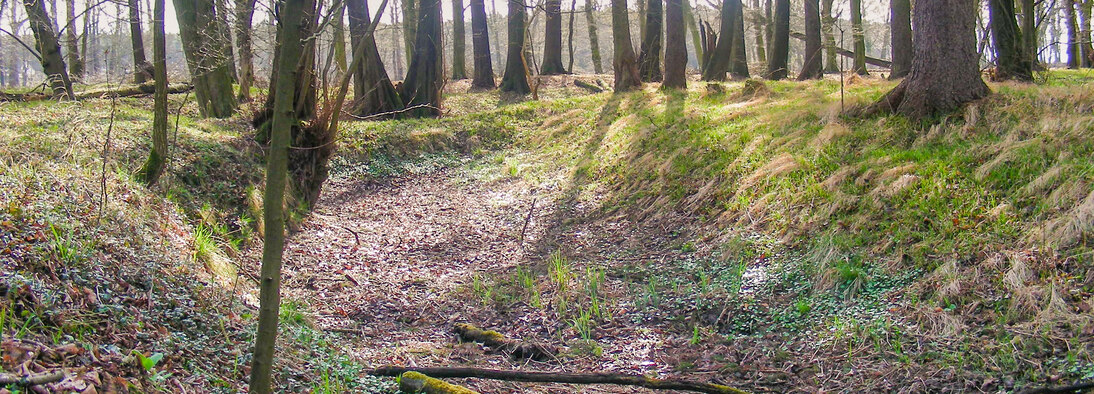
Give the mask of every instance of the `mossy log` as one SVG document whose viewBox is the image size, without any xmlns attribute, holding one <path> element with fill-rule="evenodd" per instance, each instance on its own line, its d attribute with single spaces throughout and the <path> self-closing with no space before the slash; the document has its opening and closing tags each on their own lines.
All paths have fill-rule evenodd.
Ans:
<svg viewBox="0 0 1094 394">
<path fill-rule="evenodd" d="M 516 359 L 530 359 L 538 361 L 544 361 L 553 359 L 558 355 L 558 350 L 549 346 L 537 343 L 514 340 L 508 338 L 496 331 L 490 330 L 483 330 L 471 324 L 461 323 L 455 325 L 454 332 L 458 335 L 461 342 L 474 342 L 481 343 L 492 351 L 505 353 Z"/>
<path fill-rule="evenodd" d="M 609 384 L 635 386 L 658 390 L 676 390 L 715 394 L 745 394 L 745 391 L 728 386 L 712 383 L 691 381 L 679 379 L 657 379 L 639 375 L 612 373 L 563 373 L 502 370 L 467 367 L 431 367 L 419 368 L 388 366 L 368 371 L 369 376 L 403 376 L 404 381 L 409 373 L 416 372 L 437 378 L 475 378 L 510 381 L 577 384 Z"/>
<path fill-rule="evenodd" d="M 476 392 L 464 387 L 448 383 L 415 371 L 408 371 L 400 375 L 399 384 L 400 391 L 407 393 L 438 394 L 479 394 Z"/>
</svg>

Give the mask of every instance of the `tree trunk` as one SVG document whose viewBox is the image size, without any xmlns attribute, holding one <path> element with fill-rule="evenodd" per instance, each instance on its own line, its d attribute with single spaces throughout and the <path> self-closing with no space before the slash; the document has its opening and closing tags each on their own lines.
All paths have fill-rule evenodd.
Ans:
<svg viewBox="0 0 1094 394">
<path fill-rule="evenodd" d="M 642 84 L 637 65 L 637 61 L 632 44 L 629 28 L 628 10 L 626 0 L 611 0 L 611 8 L 614 50 L 613 57 L 614 81 L 614 88 L 616 92 L 623 92 L 639 88 Z"/>
<path fill-rule="evenodd" d="M 913 48 L 911 21 L 911 0 L 892 0 L 890 4 L 891 30 L 892 63 L 890 79 L 896 79 L 905 77 L 908 73 L 912 64 Z"/>
<path fill-rule="evenodd" d="M 746 47 L 745 42 L 743 4 L 741 0 L 728 0 L 734 4 L 734 31 L 732 43 L 732 51 L 730 61 L 730 73 L 734 79 L 744 79 L 750 77 L 748 68 Z"/>
<path fill-rule="evenodd" d="M 249 389 L 251 393 L 272 393 L 272 370 L 279 315 L 282 254 L 285 242 L 284 227 L 285 216 L 283 211 L 288 165 L 288 152 L 291 130 L 298 120 L 294 118 L 295 90 L 298 83 L 298 65 L 302 56 L 302 27 L 308 24 L 304 19 L 306 0 L 284 0 L 282 4 L 278 46 L 281 50 L 276 66 L 278 70 L 272 82 L 276 87 L 273 99 L 273 116 L 270 135 L 270 148 L 267 159 L 267 177 L 263 203 L 264 239 L 262 263 L 261 268 L 259 322 L 253 355 Z"/>
<path fill-rule="evenodd" d="M 707 81 L 722 81 L 726 79 L 726 75 L 729 70 L 732 58 L 733 50 L 733 38 L 735 31 L 737 14 L 734 9 L 738 3 L 736 3 L 732 0 L 723 0 L 721 5 L 720 16 L 720 23 L 717 35 L 718 38 L 714 49 L 708 48 L 709 52 L 706 61 L 703 66 L 702 73 L 702 80 Z"/>
<path fill-rule="evenodd" d="M 66 57 L 71 77 L 78 80 L 83 78 L 84 74 L 84 66 L 80 56 L 80 52 L 78 46 L 78 39 L 75 31 L 76 27 L 75 18 L 75 4 L 76 0 L 66 0 L 66 11 L 67 21 L 65 32 Z"/>
<path fill-rule="evenodd" d="M 414 48 L 417 32 L 418 16 L 416 0 L 402 0 L 403 10 L 403 28 L 404 50 L 405 60 L 408 65 L 411 63 L 414 52 Z"/>
<path fill-rule="evenodd" d="M 865 40 L 865 33 L 862 20 L 862 0 L 850 0 L 853 47 L 855 55 L 853 62 L 852 70 L 859 75 L 868 75 L 865 59 L 866 55 Z M 968 1 L 966 0 L 958 0 L 961 1 Z"/>
<path fill-rule="evenodd" d="M 228 16 L 230 12 L 229 0 L 215 0 L 216 18 L 215 17 L 218 38 L 222 43 L 222 48 L 224 52 L 224 56 L 227 60 L 226 66 L 228 70 L 232 83 L 238 83 L 239 79 L 236 63 L 235 50 L 233 45 L 232 30 Z"/>
<path fill-rule="evenodd" d="M 645 18 L 647 13 L 646 8 L 646 0 L 635 0 L 636 4 L 638 21 L 639 25 L 639 37 L 644 37 L 646 33 L 646 20 Z M 629 14 L 629 8 L 628 11 Z"/>
<path fill-rule="evenodd" d="M 492 89 L 496 87 L 492 65 L 489 34 L 488 29 L 488 23 L 484 0 L 471 0 L 470 5 L 472 30 L 474 73 L 474 77 L 472 83 L 473 88 Z"/>
<path fill-rule="evenodd" d="M 332 41 L 334 62 L 337 68 L 338 72 L 343 73 L 347 72 L 347 55 L 345 42 L 346 40 L 345 34 L 346 29 L 345 22 L 346 5 L 344 0 L 341 4 L 335 4 L 337 8 L 333 10 L 332 19 Z M 237 41 L 239 41 L 238 34 Z"/>
<path fill-rule="evenodd" d="M 989 0 L 990 21 L 997 67 L 995 77 L 1000 81 L 1013 79 L 1028 82 L 1032 82 L 1032 66 L 1023 54 L 1021 42 L 1021 36 L 1017 25 L 1014 0 Z"/>
<path fill-rule="evenodd" d="M 664 81 L 662 85 L 665 88 L 673 88 L 686 89 L 686 76 L 687 54 L 686 45 L 681 44 L 686 40 L 683 0 L 667 0 L 666 9 L 666 42 L 677 44 L 665 46 L 665 60 Z"/>
<path fill-rule="evenodd" d="M 691 34 L 692 45 L 695 53 L 695 57 L 700 66 L 702 65 L 701 60 L 703 57 L 702 40 L 699 27 L 692 8 L 688 0 L 683 0 L 682 4 L 685 22 Z"/>
<path fill-rule="evenodd" d="M 153 75 L 155 88 L 154 99 L 154 114 L 152 132 L 152 148 L 147 161 L 138 173 L 140 180 L 149 185 L 155 184 L 162 174 L 166 163 L 169 159 L 169 152 L 167 131 L 168 89 L 166 58 L 166 37 L 164 25 L 165 0 L 154 0 L 153 31 Z"/>
<path fill-rule="evenodd" d="M 662 48 L 662 23 L 663 13 L 662 0 L 649 0 L 646 15 L 646 32 L 642 39 L 638 60 L 640 77 L 645 82 L 660 82 L 663 78 L 660 55 Z"/>
<path fill-rule="evenodd" d="M 1079 0 L 1080 21 L 1080 26 L 1079 30 L 1080 34 L 1080 60 L 1082 67 L 1094 67 L 1094 46 L 1092 46 L 1091 35 L 1092 8 L 1094 8 L 1094 0 Z"/>
<path fill-rule="evenodd" d="M 361 60 L 352 71 L 354 75 L 354 95 L 355 101 L 352 112 L 360 116 L 366 116 L 390 112 L 402 109 L 402 102 L 386 71 L 373 36 L 367 36 L 369 26 L 371 22 L 367 0 L 347 0 L 348 14 L 351 46 L 354 51 L 359 50 L 363 51 Z"/>
<path fill-rule="evenodd" d="M 254 83 L 254 71 L 252 33 L 252 23 L 256 0 L 236 0 L 236 40 L 239 48 L 239 93 L 238 97 L 240 101 L 251 101 L 251 89 Z"/>
<path fill-rule="evenodd" d="M 142 28 L 140 18 L 140 0 L 128 0 L 129 20 L 133 62 L 134 83 L 141 84 L 145 82 L 152 77 L 152 65 L 147 62 L 144 49 Z"/>
<path fill-rule="evenodd" d="M 1029 59 L 1033 68 L 1039 68 L 1038 43 L 1037 14 L 1035 0 L 1021 0 L 1023 14 L 1021 31 L 1022 35 L 1022 50 L 1025 57 Z"/>
<path fill-rule="evenodd" d="M 766 64 L 767 58 L 765 41 L 763 32 L 765 31 L 766 22 L 763 15 L 760 0 L 753 0 L 752 21 L 755 32 L 755 41 L 757 61 Z"/>
<path fill-rule="evenodd" d="M 441 93 L 444 84 L 443 67 L 442 18 L 440 0 L 420 0 L 418 11 L 417 36 L 415 42 L 415 52 L 412 60 L 408 68 L 408 73 L 401 90 L 400 95 L 408 109 L 405 115 L 413 117 L 428 117 L 440 115 Z M 409 109 L 420 105 L 421 108 Z"/>
<path fill-rule="evenodd" d="M 976 48 L 975 23 L 978 2 L 970 1 L 935 0 L 917 0 L 913 21 L 913 30 L 915 46 L 912 67 L 908 76 L 895 88 L 874 104 L 863 111 L 863 115 L 893 111 L 902 113 L 914 119 L 920 119 L 952 111 L 969 102 L 985 96 L 991 92 L 981 78 L 978 64 L 979 58 Z"/>
<path fill-rule="evenodd" d="M 835 73 L 840 71 L 839 67 L 837 63 L 837 58 L 835 37 L 834 33 L 836 21 L 832 14 L 833 4 L 833 0 L 822 0 L 822 21 L 823 43 L 825 51 L 824 71 L 828 73 Z M 892 0 L 895 2 L 904 0 Z M 910 24 L 909 26 L 909 34 L 910 32 Z"/>
<path fill-rule="evenodd" d="M 36 39 L 36 47 L 40 55 L 40 61 L 43 71 L 47 76 L 53 94 L 57 97 L 65 96 L 74 100 L 74 94 L 66 66 L 62 56 L 57 36 L 53 27 L 54 23 L 46 11 L 44 0 L 22 0 L 25 6 L 30 27 Z"/>
<path fill-rule="evenodd" d="M 522 95 L 530 93 L 528 70 L 524 56 L 525 34 L 525 7 L 524 0 L 508 0 L 508 27 L 507 32 L 508 40 L 507 57 L 503 77 L 499 88 L 503 92 L 509 92 Z"/>
<path fill-rule="evenodd" d="M 567 73 L 573 74 L 574 56 L 574 27 L 576 10 L 577 0 L 571 0 L 571 5 L 568 16 L 568 31 L 567 35 L 568 53 Z"/>
<path fill-rule="evenodd" d="M 1065 8 L 1068 28 L 1068 68 L 1073 69 L 1078 69 L 1082 64 L 1080 54 L 1079 29 L 1076 13 L 1076 0 L 1063 0 L 1063 4 Z"/>
<path fill-rule="evenodd" d="M 805 31 L 806 36 L 803 68 L 798 78 L 799 80 L 818 79 L 823 77 L 823 61 L 820 11 L 819 6 L 819 0 L 804 0 L 804 9 Z"/>
<path fill-rule="evenodd" d="M 594 72 L 597 74 L 603 74 L 604 70 L 603 71 L 602 59 L 600 51 L 597 30 L 597 25 L 594 14 L 595 8 L 595 0 L 586 0 L 585 8 L 585 12 L 589 35 L 591 58 L 594 68 Z"/>
<path fill-rule="evenodd" d="M 524 21 L 525 31 L 523 49 L 524 51 L 525 65 L 527 69 L 527 73 L 531 76 L 536 74 L 534 67 L 537 67 L 533 51 L 534 51 L 533 28 L 535 19 L 540 9 L 533 7 L 533 12 L 530 17 L 525 13 L 525 23 Z"/>
<path fill-rule="evenodd" d="M 778 80 L 785 79 L 788 75 L 789 39 L 790 0 L 775 0 L 774 20 L 771 22 L 774 26 L 774 31 L 770 41 L 770 51 L 768 55 L 767 74 L 767 78 L 773 80 Z"/>
<path fill-rule="evenodd" d="M 545 26 L 544 47 L 542 63 L 540 70 L 540 75 L 555 75 L 567 73 L 562 61 L 562 31 L 561 0 L 546 0 L 545 5 Z"/>
<path fill-rule="evenodd" d="M 221 34 L 212 0 L 173 0 L 176 12 L 182 44 L 193 84 L 195 88 L 195 96 L 201 117 L 225 118 L 230 116 L 236 107 L 230 71 L 230 60 L 225 56 L 227 52 L 224 48 L 225 43 Z"/>
<path fill-rule="evenodd" d="M 451 74 L 451 80 L 459 80 L 467 78 L 465 53 L 466 54 L 464 15 L 464 9 L 463 0 L 452 0 L 453 14 L 453 37 L 452 41 L 453 55 Z"/>
</svg>

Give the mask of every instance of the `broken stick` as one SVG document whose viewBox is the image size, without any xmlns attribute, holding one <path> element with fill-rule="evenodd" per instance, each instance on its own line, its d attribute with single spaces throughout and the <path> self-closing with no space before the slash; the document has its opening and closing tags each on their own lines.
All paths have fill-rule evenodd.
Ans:
<svg viewBox="0 0 1094 394">
<path fill-rule="evenodd" d="M 0 385 L 34 386 L 61 381 L 65 376 L 64 371 L 58 370 L 60 371 L 49 372 L 29 375 L 25 376 L 9 373 L 0 373 Z"/>
<path fill-rule="evenodd" d="M 483 330 L 471 324 L 461 323 L 455 325 L 453 331 L 458 335 L 461 342 L 475 342 L 480 343 L 494 351 L 504 352 L 516 359 L 530 359 L 538 361 L 544 361 L 556 358 L 558 350 L 541 344 L 521 341 L 510 339 L 496 331 L 490 330 Z"/>
<path fill-rule="evenodd" d="M 530 382 L 581 384 L 609 384 L 635 386 L 658 390 L 679 390 L 713 394 L 747 394 L 745 391 L 719 384 L 673 379 L 657 379 L 639 375 L 611 373 L 567 373 L 502 370 L 468 367 L 427 367 L 423 368 L 387 366 L 367 371 L 370 376 L 397 376 L 413 371 L 437 378 L 475 378 L 496 380 Z"/>
</svg>

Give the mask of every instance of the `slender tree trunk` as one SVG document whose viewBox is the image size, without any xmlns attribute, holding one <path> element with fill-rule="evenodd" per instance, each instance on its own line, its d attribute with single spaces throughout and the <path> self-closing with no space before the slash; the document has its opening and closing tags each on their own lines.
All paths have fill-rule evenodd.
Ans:
<svg viewBox="0 0 1094 394">
<path fill-rule="evenodd" d="M 251 393 L 271 393 L 273 359 L 279 319 L 281 268 L 285 240 L 284 229 L 285 216 L 283 210 L 288 168 L 288 158 L 291 129 L 297 121 L 294 117 L 295 91 L 297 83 L 297 66 L 302 56 L 302 27 L 308 25 L 304 18 L 306 0 L 282 0 L 281 21 L 283 28 L 279 29 L 278 46 L 281 50 L 277 66 L 278 71 L 272 82 L 276 87 L 273 102 L 273 117 L 270 134 L 270 148 L 267 159 L 267 178 L 263 204 L 264 238 L 262 263 L 260 273 L 260 295 L 259 322 L 253 355 L 249 389 Z"/>
<path fill-rule="evenodd" d="M 134 83 L 141 84 L 147 81 L 152 75 L 151 65 L 147 62 L 144 49 L 142 28 L 140 18 L 140 0 L 128 0 L 129 19 L 129 23 L 131 35 L 132 57 L 133 56 Z"/>
<path fill-rule="evenodd" d="M 735 79 L 742 79 L 750 77 L 748 68 L 744 22 L 744 8 L 741 0 L 728 0 L 734 4 L 734 31 L 732 43 L 732 51 L 730 61 L 730 74 Z"/>
<path fill-rule="evenodd" d="M 685 23 L 691 34 L 692 45 L 695 53 L 695 58 L 701 68 L 701 60 L 703 56 L 702 40 L 698 23 L 694 14 L 694 10 L 691 6 L 689 0 L 682 0 L 682 4 Z"/>
<path fill-rule="evenodd" d="M 591 58 L 594 68 L 594 72 L 597 74 L 602 74 L 604 73 L 597 31 L 597 25 L 594 14 L 595 6 L 594 0 L 586 0 L 585 8 L 585 12 L 589 35 Z"/>
<path fill-rule="evenodd" d="M 464 5 L 463 0 L 452 0 L 453 14 L 453 37 L 452 41 L 453 55 L 451 75 L 452 80 L 467 79 L 466 64 L 466 53 L 464 15 Z"/>
<path fill-rule="evenodd" d="M 995 76 L 999 80 L 1015 80 L 1032 82 L 1032 65 L 1023 54 L 1020 33 L 1017 25 L 1014 0 L 989 0 L 991 29 L 993 40 L 997 67 Z"/>
<path fill-rule="evenodd" d="M 576 11 L 577 0 L 571 0 L 571 5 L 568 16 L 568 30 L 567 34 L 568 52 L 568 57 L 567 72 L 571 74 L 573 73 L 574 59 L 574 26 Z"/>
<path fill-rule="evenodd" d="M 414 46 L 415 50 L 414 56 L 408 68 L 407 76 L 403 83 L 400 95 L 408 108 L 416 106 L 426 106 L 421 108 L 409 110 L 405 115 L 415 117 L 428 117 L 440 115 L 441 101 L 441 93 L 444 83 L 442 29 L 443 25 L 442 20 L 440 0 L 420 0 L 418 11 L 417 35 Z"/>
<path fill-rule="evenodd" d="M 862 0 L 851 0 L 851 15 L 852 33 L 854 52 L 853 71 L 860 75 L 868 75 L 865 60 L 866 55 L 865 40 L 865 33 L 862 20 Z M 954 0 L 957 1 L 968 1 L 966 0 Z"/>
<path fill-rule="evenodd" d="M 525 5 L 523 0 L 508 0 L 508 27 L 507 31 L 508 41 L 507 56 L 505 69 L 499 89 L 503 92 L 509 92 L 522 95 L 530 93 L 531 89 L 529 82 L 528 69 L 524 56 L 525 34 Z"/>
<path fill-rule="evenodd" d="M 1094 67 L 1094 46 L 1092 46 L 1091 35 L 1092 8 L 1094 8 L 1094 0 L 1079 0 L 1080 22 L 1080 51 L 1081 63 L 1083 67 Z"/>
<path fill-rule="evenodd" d="M 806 34 L 804 59 L 803 68 L 798 78 L 799 80 L 818 79 L 823 78 L 823 61 L 821 22 L 819 5 L 819 0 L 804 0 L 805 35 Z"/>
<path fill-rule="evenodd" d="M 23 0 L 30 27 L 36 39 L 36 47 L 41 57 L 40 61 L 43 71 L 47 76 L 53 95 L 58 97 L 65 96 L 71 99 L 75 98 L 67 68 L 62 56 L 57 36 L 53 27 L 54 23 L 46 11 L 44 0 Z"/>
<path fill-rule="evenodd" d="M 539 11 L 539 8 L 532 8 L 534 13 L 529 17 L 526 13 L 524 23 L 525 29 L 524 42 L 523 46 L 525 62 L 529 76 L 536 74 L 536 70 L 533 69 L 538 67 L 535 60 L 534 53 L 534 46 L 533 31 L 534 21 Z"/>
<path fill-rule="evenodd" d="M 764 34 L 766 23 L 762 11 L 760 0 L 753 0 L 752 7 L 752 21 L 755 32 L 755 41 L 757 61 L 766 64 L 767 60 L 766 47 L 764 39 Z"/>
<path fill-rule="evenodd" d="M 149 185 L 155 184 L 160 177 L 170 156 L 167 136 L 168 87 L 166 59 L 166 37 L 164 25 L 165 5 L 165 0 L 154 0 L 153 29 L 153 74 L 155 90 L 154 97 L 154 112 L 152 132 L 152 147 L 148 159 L 138 174 L 142 181 Z"/>
<path fill-rule="evenodd" d="M 414 52 L 414 47 L 416 38 L 418 18 L 417 5 L 416 0 L 402 0 L 403 10 L 403 32 L 405 60 L 408 65 L 411 63 Z"/>
<path fill-rule="evenodd" d="M 788 75 L 789 39 L 790 0 L 775 0 L 774 20 L 772 21 L 774 26 L 774 31 L 770 41 L 771 49 L 768 55 L 767 74 L 767 78 L 773 80 L 778 80 L 785 79 Z"/>
<path fill-rule="evenodd" d="M 347 0 L 347 6 L 351 46 L 354 51 L 361 49 L 363 58 L 352 71 L 354 75 L 354 93 L 355 103 L 351 111 L 360 116 L 366 116 L 390 112 L 402 109 L 402 102 L 386 71 L 375 41 L 375 36 L 367 36 L 370 21 L 369 6 L 367 0 Z"/>
<path fill-rule="evenodd" d="M 723 0 L 721 5 L 720 16 L 720 23 L 715 47 L 712 49 L 708 48 L 707 59 L 703 66 L 702 77 L 703 81 L 721 81 L 725 80 L 731 64 L 733 50 L 733 39 L 735 28 L 737 14 L 733 8 L 738 4 L 731 0 Z"/>
<path fill-rule="evenodd" d="M 627 4 L 625 0 L 611 0 L 611 8 L 614 50 L 613 57 L 614 81 L 614 88 L 616 92 L 623 92 L 639 88 L 642 84 L 637 65 L 637 61 L 631 39 Z"/>
<path fill-rule="evenodd" d="M 492 65 L 490 45 L 490 39 L 488 29 L 488 21 L 485 7 L 484 0 L 471 0 L 470 5 L 472 30 L 474 73 L 474 78 L 471 85 L 476 88 L 488 89 L 492 89 L 496 87 Z"/>
<path fill-rule="evenodd" d="M 348 66 L 347 61 L 347 54 L 345 42 L 346 38 L 345 34 L 346 28 L 345 24 L 346 4 L 346 0 L 340 4 L 336 4 L 336 8 L 333 10 L 332 33 L 334 62 L 339 72 L 342 73 L 346 72 Z M 237 33 L 237 41 L 241 41 L 239 39 Z"/>
<path fill-rule="evenodd" d="M 666 41 L 675 45 L 668 45 L 665 49 L 665 73 L 662 88 L 673 88 L 686 89 L 686 76 L 687 54 L 686 45 L 681 44 L 686 41 L 683 0 L 667 0 L 666 9 Z"/>
<path fill-rule="evenodd" d="M 256 0 L 236 0 L 236 36 L 239 52 L 239 93 L 238 97 L 240 101 L 251 101 L 251 89 L 254 83 L 254 63 L 253 58 L 252 23 Z"/>
<path fill-rule="evenodd" d="M 662 0 L 649 0 L 646 15 L 646 32 L 642 39 L 638 60 L 640 77 L 645 82 L 658 82 L 662 80 L 663 76 L 661 68 L 662 32 L 662 25 L 663 13 Z"/>
<path fill-rule="evenodd" d="M 77 26 L 75 22 L 75 0 L 66 0 L 66 10 L 67 22 L 65 32 L 65 39 L 67 63 L 69 67 L 70 76 L 78 80 L 83 78 L 84 74 L 84 66 L 80 54 L 77 36 L 75 31 Z"/>
<path fill-rule="evenodd" d="M 832 16 L 833 4 L 833 0 L 822 0 L 822 21 L 823 43 L 825 50 L 824 72 L 833 73 L 839 72 L 839 67 L 837 63 L 837 52 L 834 32 L 836 19 Z M 904 0 L 892 0 L 895 2 Z"/>
<path fill-rule="evenodd" d="M 1076 0 L 1063 0 L 1063 4 L 1065 8 L 1068 28 L 1068 68 L 1073 69 L 1077 69 L 1082 65 L 1080 49 L 1079 32 L 1076 7 Z"/>
<path fill-rule="evenodd" d="M 403 63 L 405 57 L 401 50 L 404 48 L 398 43 L 400 35 L 396 32 L 392 32 L 391 37 L 392 41 L 391 43 L 393 63 L 393 73 L 397 76 L 404 76 Z M 400 17 L 400 13 L 402 8 L 400 0 L 394 0 L 395 2 L 392 9 L 392 26 L 403 26 Z M 406 2 L 411 0 L 402 0 Z"/>
<path fill-rule="evenodd" d="M 895 88 L 863 112 L 867 114 L 883 112 L 900 112 L 915 120 L 952 111 L 971 101 L 984 97 L 991 92 L 981 78 L 978 62 L 979 58 L 976 48 L 975 21 L 978 2 L 945 0 L 917 0 L 913 21 L 913 30 L 915 46 L 914 60 L 909 75 Z"/>
<path fill-rule="evenodd" d="M 224 56 L 227 60 L 226 66 L 232 82 L 236 84 L 239 80 L 238 70 L 236 68 L 236 59 L 232 36 L 232 30 L 228 15 L 230 14 L 229 0 L 215 0 L 216 20 L 216 33 L 224 51 Z"/>
<path fill-rule="evenodd" d="M 764 8 L 764 22 L 765 20 L 764 32 L 766 45 L 766 49 L 768 56 L 769 63 L 772 50 L 774 33 L 775 33 L 774 27 L 775 27 L 773 11 L 772 0 L 766 0 Z"/>
<path fill-rule="evenodd" d="M 200 114 L 204 117 L 226 118 L 231 115 L 236 106 L 230 71 L 231 65 L 224 48 L 225 43 L 218 24 L 213 0 L 173 0 L 180 31 L 180 36 L 189 69 Z"/>
<path fill-rule="evenodd" d="M 540 75 L 555 75 L 567 73 L 562 61 L 562 31 L 561 0 L 546 0 L 545 5 L 545 26 L 544 47 L 542 63 L 540 70 Z"/>
<path fill-rule="evenodd" d="M 892 0 L 890 4 L 892 61 L 890 79 L 895 79 L 902 78 L 908 74 L 912 63 L 913 47 L 911 23 L 911 0 Z"/>
<path fill-rule="evenodd" d="M 1036 69 L 1039 68 L 1038 43 L 1037 14 L 1035 0 L 1021 0 L 1023 15 L 1021 19 L 1022 24 L 1021 28 L 1022 40 L 1022 51 L 1025 57 L 1030 60 L 1032 67 Z"/>
<path fill-rule="evenodd" d="M 638 21 L 639 23 L 639 37 L 644 37 L 646 33 L 646 16 L 647 12 L 646 7 L 646 0 L 635 0 L 636 4 Z"/>
</svg>

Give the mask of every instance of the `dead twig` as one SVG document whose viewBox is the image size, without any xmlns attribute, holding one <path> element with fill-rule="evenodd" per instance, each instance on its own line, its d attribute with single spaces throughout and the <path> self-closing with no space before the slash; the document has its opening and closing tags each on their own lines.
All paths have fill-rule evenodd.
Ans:
<svg viewBox="0 0 1094 394">
<path fill-rule="evenodd" d="M 618 373 L 574 373 L 503 370 L 468 367 L 426 367 L 422 368 L 412 367 L 387 366 L 367 371 L 370 376 L 398 376 L 406 372 L 415 371 L 436 378 L 474 378 L 512 381 L 579 384 L 609 384 L 635 386 L 659 390 L 678 390 L 717 394 L 745 394 L 745 391 L 719 384 L 676 379 L 659 379 L 638 375 Z"/>
<path fill-rule="evenodd" d="M 0 373 L 0 385 L 4 385 L 33 386 L 57 382 L 65 378 L 65 373 L 62 369 L 58 371 L 27 375 L 26 376 L 10 373 Z"/>
<path fill-rule="evenodd" d="M 527 214 L 526 219 L 522 228 L 519 239 L 520 239 L 518 246 L 522 246 L 524 242 L 525 238 L 526 232 L 530 223 L 531 218 L 532 218 L 536 203 L 538 201 L 538 197 L 533 199 L 529 210 Z"/>
</svg>

